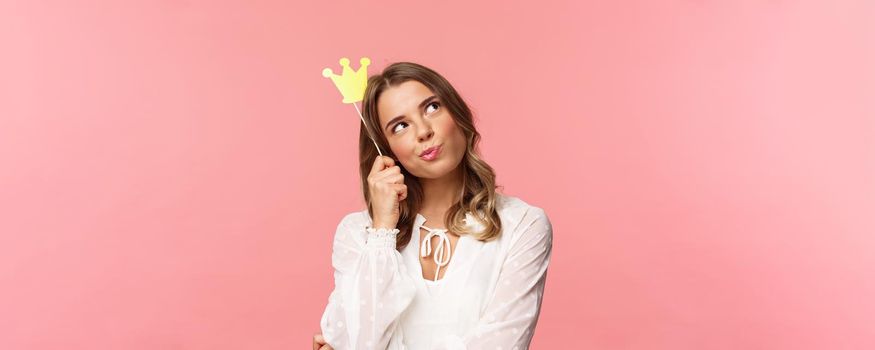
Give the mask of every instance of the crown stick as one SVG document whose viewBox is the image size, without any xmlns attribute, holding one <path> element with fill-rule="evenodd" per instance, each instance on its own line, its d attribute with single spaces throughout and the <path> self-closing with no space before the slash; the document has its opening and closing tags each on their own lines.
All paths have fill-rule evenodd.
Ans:
<svg viewBox="0 0 875 350">
<path fill-rule="evenodd" d="M 342 67 L 342 75 L 335 75 L 330 68 L 323 69 L 322 73 L 323 77 L 330 78 L 343 96 L 343 103 L 351 103 L 356 109 L 365 129 L 375 146 L 380 156 L 382 156 L 382 152 L 376 142 L 373 134 L 365 121 L 361 111 L 355 102 L 362 101 L 367 82 L 367 67 L 371 62 L 369 58 L 365 57 L 360 58 L 360 69 L 354 72 L 349 65 L 350 61 L 345 57 L 338 60 Z"/>
<path fill-rule="evenodd" d="M 375 139 L 373 135 L 370 131 L 370 129 L 367 125 L 359 108 L 356 103 L 352 103 L 359 115 L 364 127 L 369 135 L 377 150 L 379 155 L 383 156 L 379 147 L 375 141 Z"/>
</svg>

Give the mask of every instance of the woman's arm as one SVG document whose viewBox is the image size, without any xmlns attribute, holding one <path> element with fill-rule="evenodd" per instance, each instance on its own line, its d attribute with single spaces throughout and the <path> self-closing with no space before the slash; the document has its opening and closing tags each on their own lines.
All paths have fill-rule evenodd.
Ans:
<svg viewBox="0 0 875 350">
<path fill-rule="evenodd" d="M 338 226 L 334 240 L 332 256 L 332 264 L 334 271 L 335 288 L 329 297 L 329 302 L 323 314 L 320 324 L 324 340 L 333 348 L 338 350 L 351 349 L 386 349 L 393 334 L 398 327 L 398 318 L 411 302 L 415 294 L 414 281 L 407 273 L 400 254 L 395 247 L 397 230 L 375 229 L 366 227 L 369 223 L 364 213 L 360 212 L 346 216 Z"/>
<path fill-rule="evenodd" d="M 484 349 L 527 349 L 532 339 L 540 311 L 546 280 L 546 276 L 552 249 L 552 226 L 544 211 L 536 206 L 528 209 L 520 224 L 523 230 L 516 241 L 511 243 L 510 251 L 502 266 L 494 293 L 476 326 L 463 337 L 449 337 L 437 348 L 449 350 Z"/>
</svg>

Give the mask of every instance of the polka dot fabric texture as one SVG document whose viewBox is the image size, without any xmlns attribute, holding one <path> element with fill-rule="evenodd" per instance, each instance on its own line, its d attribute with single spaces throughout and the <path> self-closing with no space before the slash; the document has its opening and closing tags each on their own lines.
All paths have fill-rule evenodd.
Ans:
<svg viewBox="0 0 875 350">
<path fill-rule="evenodd" d="M 459 238 L 443 277 L 436 282 L 423 277 L 419 257 L 421 245 L 419 232 L 427 219 L 417 214 L 410 243 L 399 251 L 394 244 L 399 230 L 373 229 L 367 211 L 351 213 L 342 219 L 335 234 L 332 258 L 335 285 L 321 320 L 322 333 L 329 345 L 338 350 L 351 349 L 401 349 L 450 350 L 481 349 L 527 349 L 531 341 L 539 315 L 552 248 L 552 226 L 544 210 L 526 203 L 519 198 L 498 194 L 498 209 L 502 224 L 502 233 L 498 239 L 483 243 L 467 236 Z"/>
</svg>

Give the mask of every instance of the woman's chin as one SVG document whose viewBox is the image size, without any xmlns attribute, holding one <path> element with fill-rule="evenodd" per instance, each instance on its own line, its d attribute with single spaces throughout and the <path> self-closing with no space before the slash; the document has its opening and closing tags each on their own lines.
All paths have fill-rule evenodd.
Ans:
<svg viewBox="0 0 875 350">
<path fill-rule="evenodd" d="M 423 179 L 437 179 L 442 177 L 446 175 L 447 171 L 430 166 L 426 168 L 420 167 L 414 170 L 408 169 L 410 173 L 418 178 Z"/>
<path fill-rule="evenodd" d="M 451 174 L 456 168 L 449 166 L 443 162 L 431 162 L 425 165 L 420 165 L 416 170 L 407 169 L 410 173 L 418 178 L 422 179 L 426 179 L 433 180 L 442 178 Z"/>
</svg>

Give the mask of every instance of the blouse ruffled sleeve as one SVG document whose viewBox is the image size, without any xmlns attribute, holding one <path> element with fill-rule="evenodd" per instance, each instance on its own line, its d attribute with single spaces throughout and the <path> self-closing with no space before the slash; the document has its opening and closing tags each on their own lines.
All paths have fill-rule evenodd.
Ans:
<svg viewBox="0 0 875 350">
<path fill-rule="evenodd" d="M 400 254 L 396 249 L 396 238 L 399 230 L 375 229 L 368 227 L 370 223 L 368 219 L 362 219 L 368 214 L 360 212 L 348 215 L 338 224 L 333 243 L 332 260 L 335 287 L 329 297 L 329 301 L 320 321 L 322 335 L 330 346 L 337 350 L 354 349 L 386 349 L 391 347 L 401 346 L 399 319 L 402 312 L 409 306 L 415 295 L 414 281 L 407 273 Z"/>
<path fill-rule="evenodd" d="M 491 349 L 517 350 L 528 349 L 538 319 L 546 281 L 546 277 L 552 249 L 552 226 L 544 211 L 536 206 L 527 210 L 520 223 L 522 231 L 511 245 L 506 259 L 502 265 L 493 296 L 488 303 L 476 326 L 463 337 L 446 337 L 437 348 L 444 350 Z"/>
</svg>

